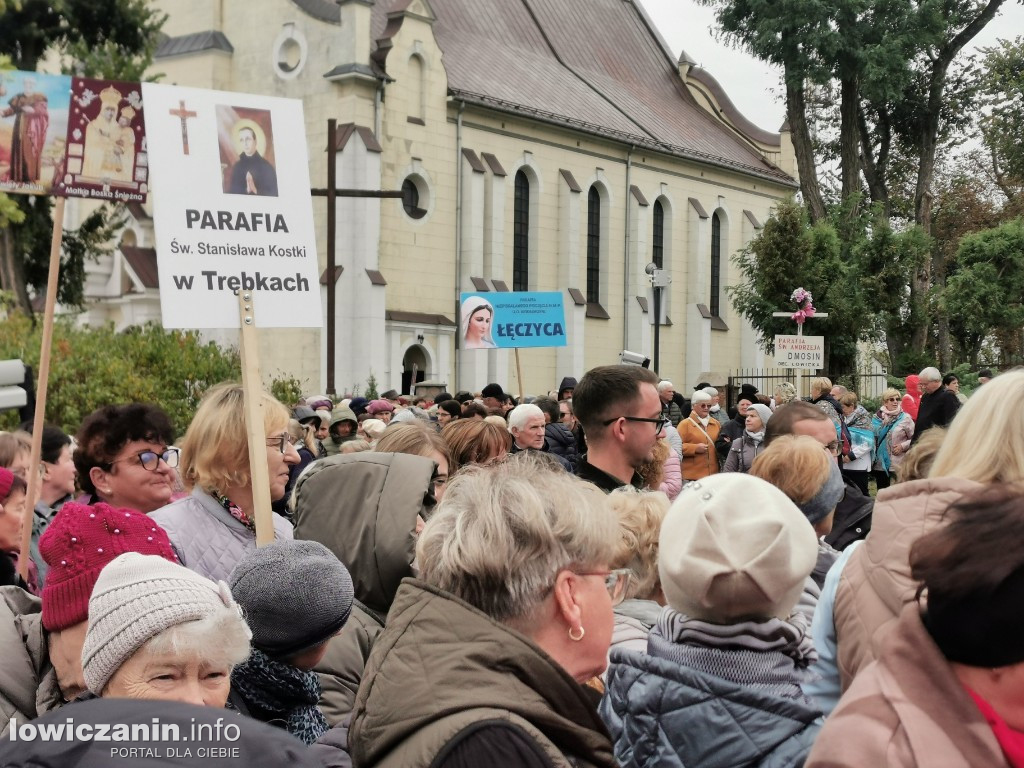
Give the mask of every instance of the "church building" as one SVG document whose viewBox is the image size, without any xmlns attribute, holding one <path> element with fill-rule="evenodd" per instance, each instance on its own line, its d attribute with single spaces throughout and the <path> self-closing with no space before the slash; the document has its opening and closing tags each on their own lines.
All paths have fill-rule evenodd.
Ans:
<svg viewBox="0 0 1024 768">
<path fill-rule="evenodd" d="M 684 56 L 675 59 L 638 0 L 219 0 L 152 0 L 168 17 L 151 72 L 168 84 L 302 99 L 313 187 L 328 186 L 327 120 L 336 119 L 336 255 L 335 274 L 326 274 L 327 198 L 313 197 L 325 319 L 327 290 L 337 293 L 334 380 L 338 393 L 362 390 L 372 374 L 379 388 L 409 391 L 414 380 L 441 380 L 450 391 L 479 389 L 490 380 L 533 395 L 554 389 L 563 376 L 580 377 L 589 367 L 618 362 L 624 350 L 653 358 L 654 312 L 649 263 L 668 273 L 660 340 L 660 373 L 688 393 L 703 372 L 758 366 L 764 361 L 751 328 L 732 309 L 725 289 L 739 279 L 730 257 L 756 235 L 779 201 L 797 191 L 795 160 L 788 134 L 763 131 L 739 113 L 715 79 Z M 522 382 L 517 379 L 514 351 L 461 349 L 459 294 L 522 291 L 559 291 L 564 295 L 567 347 L 520 350 Z M 143 206 L 135 206 L 121 246 L 88 273 L 88 320 L 130 324 L 160 318 L 152 221 Z M 324 330 L 260 330 L 263 376 L 295 375 L 309 392 L 326 387 L 327 335 Z M 237 331 L 205 334 L 222 342 L 237 343 Z"/>
</svg>

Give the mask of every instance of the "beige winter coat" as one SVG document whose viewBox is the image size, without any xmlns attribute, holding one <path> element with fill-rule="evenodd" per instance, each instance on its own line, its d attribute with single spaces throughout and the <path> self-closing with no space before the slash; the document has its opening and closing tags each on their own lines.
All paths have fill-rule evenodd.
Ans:
<svg viewBox="0 0 1024 768">
<path fill-rule="evenodd" d="M 865 540 L 850 557 L 842 572 L 834 604 L 834 616 L 841 689 L 846 690 L 858 672 L 876 658 L 881 644 L 905 605 L 913 600 L 917 586 L 910 575 L 909 556 L 911 546 L 918 538 L 939 526 L 947 509 L 963 495 L 982 486 L 972 481 L 955 478 L 935 478 L 899 484 L 879 492 L 874 507 L 872 529 Z"/>
<path fill-rule="evenodd" d="M 41 621 L 41 601 L 18 587 L 0 587 L 0 733 L 6 738 L 11 717 L 16 717 L 19 722 L 26 722 L 62 705 L 63 701 L 57 681 L 56 673 L 49 660 L 46 634 Z"/>
</svg>

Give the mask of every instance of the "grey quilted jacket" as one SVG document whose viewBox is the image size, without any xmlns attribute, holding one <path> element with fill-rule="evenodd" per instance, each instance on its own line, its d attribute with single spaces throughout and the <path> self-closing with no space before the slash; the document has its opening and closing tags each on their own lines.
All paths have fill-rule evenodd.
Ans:
<svg viewBox="0 0 1024 768">
<path fill-rule="evenodd" d="M 215 581 L 228 579 L 230 572 L 244 555 L 256 549 L 256 535 L 228 513 L 214 497 L 196 487 L 191 494 L 151 513 L 150 517 L 166 531 L 181 563 L 189 569 Z M 280 515 L 272 514 L 276 539 L 293 539 L 292 525 Z"/>
<path fill-rule="evenodd" d="M 674 767 L 679 768 L 786 768 L 803 765 L 820 727 L 820 712 L 797 700 L 785 698 L 707 674 L 668 660 L 633 651 L 612 650 L 606 692 L 599 709 L 615 744 L 615 756 L 622 768 Z"/>
</svg>

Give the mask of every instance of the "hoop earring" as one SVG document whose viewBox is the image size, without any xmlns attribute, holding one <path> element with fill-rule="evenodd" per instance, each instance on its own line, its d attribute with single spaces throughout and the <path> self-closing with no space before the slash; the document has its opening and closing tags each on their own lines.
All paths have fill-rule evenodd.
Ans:
<svg viewBox="0 0 1024 768">
<path fill-rule="evenodd" d="M 585 634 L 585 631 L 582 625 L 578 629 L 578 636 L 574 635 L 572 627 L 568 630 L 568 634 L 571 640 L 578 642 L 582 640 Z"/>
</svg>

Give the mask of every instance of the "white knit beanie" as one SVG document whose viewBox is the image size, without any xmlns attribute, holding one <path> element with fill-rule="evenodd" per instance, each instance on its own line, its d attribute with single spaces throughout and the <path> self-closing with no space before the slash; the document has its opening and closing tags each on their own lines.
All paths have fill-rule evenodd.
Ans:
<svg viewBox="0 0 1024 768">
<path fill-rule="evenodd" d="M 685 485 L 662 522 L 659 545 L 659 574 L 668 606 L 691 617 L 718 624 L 730 624 L 749 619 L 788 618 L 817 560 L 818 542 L 812 526 L 788 496 L 764 480 L 741 473 L 723 473 Z"/>
<path fill-rule="evenodd" d="M 220 612 L 227 606 L 239 610 L 225 582 L 215 583 L 184 567 L 157 556 L 128 552 L 117 557 L 102 569 L 89 601 L 89 620 L 82 653 L 82 662 L 85 681 L 89 690 L 99 696 L 117 670 L 147 642 L 171 627 L 205 618 Z"/>
</svg>

